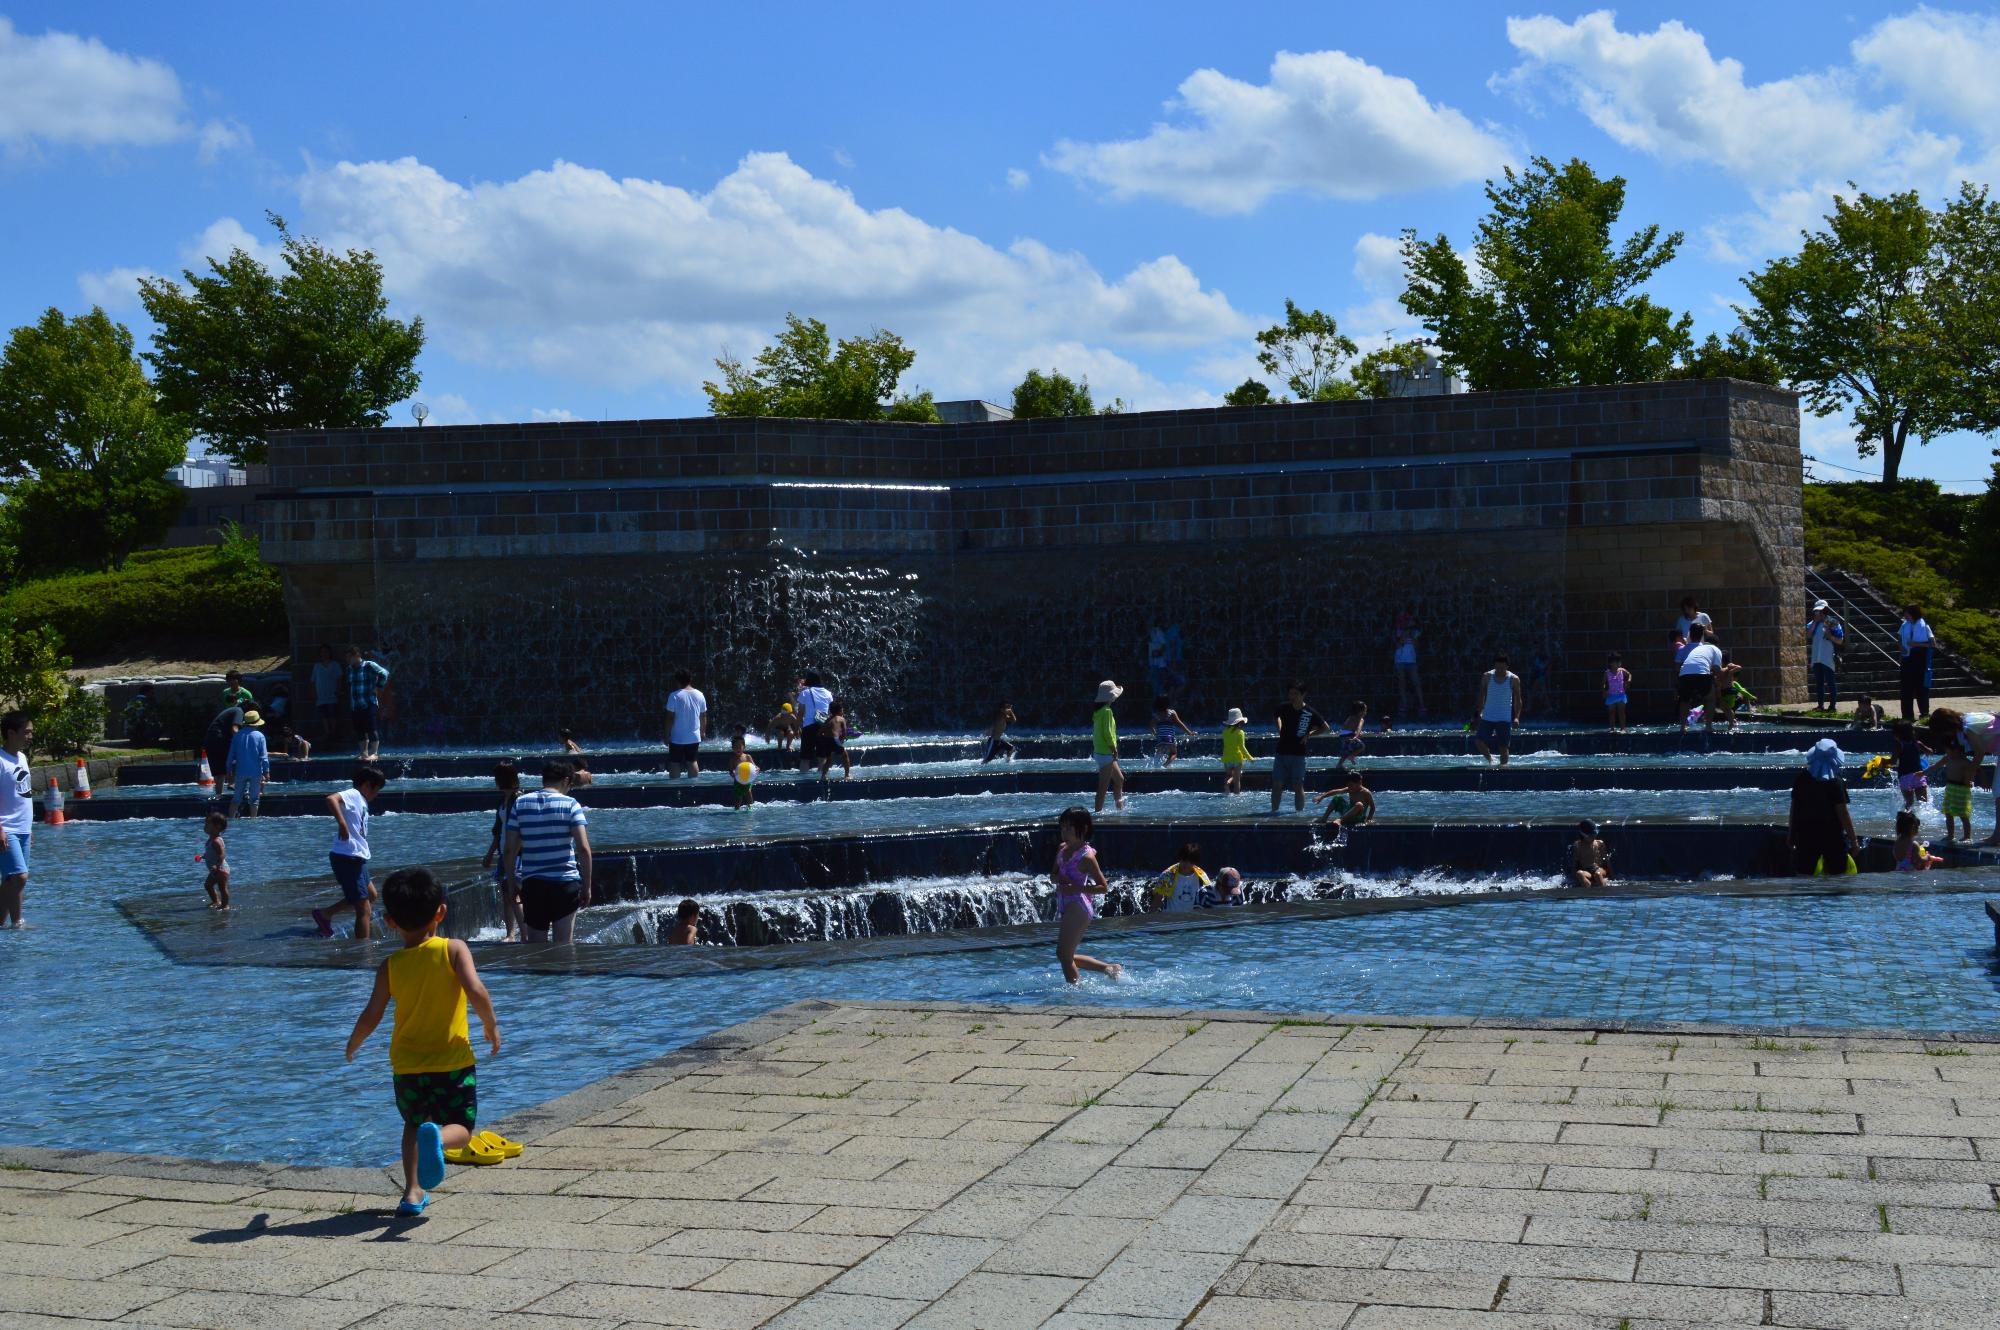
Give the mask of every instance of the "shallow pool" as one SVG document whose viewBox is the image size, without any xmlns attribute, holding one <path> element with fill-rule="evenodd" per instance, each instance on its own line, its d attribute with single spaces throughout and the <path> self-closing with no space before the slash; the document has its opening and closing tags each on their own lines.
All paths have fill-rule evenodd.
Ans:
<svg viewBox="0 0 2000 1330">
<path fill-rule="evenodd" d="M 1916 894 L 1889 897 L 1713 898 L 1524 902 L 1168 935 L 1107 936 L 1097 950 L 1130 966 L 1130 981 L 1064 988 L 1042 933 L 1021 948 L 664 981 L 495 974 L 491 984 L 508 1045 L 480 1074 L 483 1117 L 491 1121 L 784 1002 L 811 997 L 1242 1007 L 1414 1014 L 1682 1019 L 2000 1029 L 2000 1001 L 1981 896 Z M 175 966 L 123 921 L 111 899 L 172 884 L 199 892 L 198 833 L 188 823 L 79 823 L 38 834 L 27 932 L 0 935 L 8 998 L 0 1015 L 0 1074 L 11 1088 L 0 1111 L 0 1142 L 316 1163 L 381 1163 L 395 1154 L 398 1128 L 388 1093 L 385 1031 L 349 1067 L 340 1059 L 345 1038 L 370 986 L 367 972 Z M 293 818 L 243 827 L 230 846 L 240 893 L 323 862 L 324 828 Z M 375 840 L 385 862 L 409 862 L 481 847 L 483 817 L 382 818 Z"/>
</svg>

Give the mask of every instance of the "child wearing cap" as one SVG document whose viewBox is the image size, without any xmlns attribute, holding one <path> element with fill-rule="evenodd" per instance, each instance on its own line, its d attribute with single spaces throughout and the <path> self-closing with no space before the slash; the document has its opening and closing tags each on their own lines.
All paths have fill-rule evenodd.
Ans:
<svg viewBox="0 0 2000 1330">
<path fill-rule="evenodd" d="M 1246 903 L 1242 874 L 1232 866 L 1219 869 L 1213 884 L 1203 887 L 1197 898 L 1197 908 L 1206 909 L 1240 906 Z"/>
<path fill-rule="evenodd" d="M 1242 794 L 1242 770 L 1249 760 L 1246 733 L 1249 719 L 1240 708 L 1231 708 L 1227 714 L 1222 734 L 1222 764 L 1225 775 L 1225 793 Z"/>
<path fill-rule="evenodd" d="M 798 716 L 793 703 L 787 702 L 782 704 L 780 711 L 772 716 L 765 727 L 776 741 L 780 755 L 788 754 L 799 737 L 800 729 Z"/>
<path fill-rule="evenodd" d="M 1609 876 L 1608 862 L 1610 855 L 1602 840 L 1598 838 L 1596 824 L 1588 818 L 1578 823 L 1578 839 L 1571 845 L 1566 876 L 1568 886 L 1580 888 L 1603 887 L 1608 884 Z"/>
</svg>

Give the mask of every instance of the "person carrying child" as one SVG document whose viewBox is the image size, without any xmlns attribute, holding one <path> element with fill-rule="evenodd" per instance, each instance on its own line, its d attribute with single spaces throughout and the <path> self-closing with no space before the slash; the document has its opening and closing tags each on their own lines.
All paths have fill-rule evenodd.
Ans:
<svg viewBox="0 0 2000 1330">
<path fill-rule="evenodd" d="M 230 872 L 223 835 L 228 825 L 228 817 L 218 812 L 211 812 L 205 819 L 204 827 L 207 837 L 200 861 L 205 865 L 206 875 L 203 886 L 211 909 L 230 909 Z"/>
<path fill-rule="evenodd" d="M 1061 843 L 1057 851 L 1051 877 L 1057 888 L 1057 918 L 1059 929 L 1056 952 L 1066 983 L 1079 983 L 1081 969 L 1118 978 L 1124 967 L 1080 954 L 1077 950 L 1091 921 L 1098 915 L 1092 897 L 1109 889 L 1095 850 L 1088 842 L 1094 824 L 1090 813 L 1077 805 L 1060 814 L 1058 828 Z"/>
<path fill-rule="evenodd" d="M 1931 750 L 1916 737 L 1913 723 L 1908 720 L 1897 720 L 1892 727 L 1892 745 L 1896 763 L 1897 785 L 1903 796 L 1905 809 L 1913 809 L 1916 802 L 1929 802 L 1929 790 L 1924 755 Z"/>
<path fill-rule="evenodd" d="M 1945 860 L 1929 853 L 1927 847 L 1919 841 L 1920 821 L 1917 814 L 1909 808 L 1897 813 L 1895 825 L 1896 837 L 1894 872 L 1918 872 L 1944 867 Z"/>
<path fill-rule="evenodd" d="M 1185 723 L 1166 696 L 1157 696 L 1153 703 L 1153 727 L 1158 763 L 1163 768 L 1171 768 L 1183 741 L 1194 736 L 1195 731 Z"/>
<path fill-rule="evenodd" d="M 1247 903 L 1242 874 L 1235 868 L 1226 866 L 1218 870 L 1213 886 L 1203 887 L 1197 899 L 1197 907 L 1203 909 L 1236 907 Z"/>
<path fill-rule="evenodd" d="M 333 937 L 331 911 L 350 907 L 354 914 L 354 938 L 365 939 L 369 936 L 375 890 L 368 873 L 371 854 L 367 830 L 371 803 L 386 785 L 387 778 L 380 769 L 364 763 L 353 770 L 351 788 L 327 796 L 327 805 L 335 821 L 335 835 L 329 855 L 330 868 L 341 890 L 340 902 L 324 907 L 316 907 L 309 911 L 321 937 Z"/>
<path fill-rule="evenodd" d="M 1607 710 L 1608 726 L 1614 733 L 1627 732 L 1627 713 L 1628 697 L 1632 676 L 1623 665 L 1620 653 L 1612 651 L 1608 656 L 1604 679 L 1604 699 Z"/>
<path fill-rule="evenodd" d="M 350 1063 L 393 1002 L 394 1016 L 390 1046 L 394 1099 L 403 1122 L 402 1159 L 406 1186 L 396 1214 L 405 1218 L 421 1214 L 429 1202 L 428 1191 L 443 1182 L 448 1151 L 470 1163 L 497 1163 L 513 1144 L 489 1133 L 474 1135 L 477 1119 L 477 1081 L 467 1019 L 468 1004 L 479 1014 L 491 1054 L 500 1053 L 501 1035 L 491 998 L 478 974 L 466 942 L 436 935 L 447 911 L 444 887 L 428 869 L 411 867 L 391 874 L 382 886 L 386 920 L 403 939 L 403 948 L 378 966 L 372 994 L 348 1038 L 345 1057 Z"/>
<path fill-rule="evenodd" d="M 1358 827 L 1371 820 L 1377 811 L 1375 796 L 1363 783 L 1363 775 L 1358 769 L 1349 768 L 1338 773 L 1344 785 L 1315 796 L 1313 801 L 1326 803 L 1327 807 L 1318 820 L 1322 823 L 1332 821 L 1343 827 Z"/>
<path fill-rule="evenodd" d="M 1006 737 L 1008 726 L 1018 721 L 1010 702 L 1003 702 L 995 711 L 990 722 L 985 752 L 981 760 L 982 765 L 1001 759 L 1011 763 L 1017 752 L 1016 745 Z"/>
<path fill-rule="evenodd" d="M 491 870 L 502 905 L 505 942 L 520 941 L 521 913 L 518 885 L 508 866 L 499 860 L 513 806 L 520 793 L 518 768 L 512 760 L 503 760 L 495 765 L 492 776 L 499 796 L 491 828 L 489 846 L 482 860 L 482 868 Z"/>
<path fill-rule="evenodd" d="M 1578 889 L 1601 888 L 1607 885 L 1610 878 L 1609 862 L 1611 856 L 1602 839 L 1598 838 L 1596 822 L 1586 819 L 1578 823 L 1578 837 L 1570 847 L 1565 875 L 1567 885 Z"/>
<path fill-rule="evenodd" d="M 1191 911 L 1197 908 L 1200 894 L 1212 887 L 1212 882 L 1200 866 L 1200 846 L 1191 840 L 1182 846 L 1177 861 L 1163 872 L 1149 891 L 1159 910 L 1171 912 Z"/>
<path fill-rule="evenodd" d="M 1224 789 L 1226 793 L 1242 794 L 1242 773 L 1250 758 L 1247 743 L 1248 718 L 1240 708 L 1231 708 L 1227 714 L 1221 738 L 1221 761 L 1225 776 Z"/>
</svg>

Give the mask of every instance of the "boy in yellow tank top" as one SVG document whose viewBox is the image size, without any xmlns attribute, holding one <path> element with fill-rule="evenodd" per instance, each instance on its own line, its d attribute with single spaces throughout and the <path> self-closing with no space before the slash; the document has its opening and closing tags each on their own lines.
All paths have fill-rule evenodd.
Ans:
<svg viewBox="0 0 2000 1330">
<path fill-rule="evenodd" d="M 425 868 L 398 870 L 381 885 L 384 915 L 404 939 L 404 948 L 379 967 L 373 991 L 347 1042 L 348 1062 L 377 1027 L 393 998 L 395 1010 L 390 1049 L 396 1103 L 404 1122 L 401 1148 L 407 1188 L 397 1210 L 400 1216 L 420 1215 L 445 1172 L 445 1151 L 466 1151 L 476 1129 L 477 1105 L 475 1063 L 467 1023 L 468 1001 L 480 1016 L 491 1052 L 497 1055 L 502 1042 L 489 993 L 478 976 L 466 942 L 436 936 L 447 909 L 442 884 Z"/>
</svg>

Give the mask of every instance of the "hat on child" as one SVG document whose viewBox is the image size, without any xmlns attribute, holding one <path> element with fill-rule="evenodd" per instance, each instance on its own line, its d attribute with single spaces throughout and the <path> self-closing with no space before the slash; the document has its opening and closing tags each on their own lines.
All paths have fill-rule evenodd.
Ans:
<svg viewBox="0 0 2000 1330">
<path fill-rule="evenodd" d="M 255 728 L 262 727 L 265 723 L 259 712 L 253 709 L 244 712 L 242 724 L 248 727 Z"/>
<path fill-rule="evenodd" d="M 784 713 L 791 714 L 795 712 L 794 703 L 787 702 L 782 704 L 782 709 Z"/>
<path fill-rule="evenodd" d="M 1122 696 L 1123 688 L 1110 680 L 1103 680 L 1098 686 L 1096 698 L 1096 703 L 1100 705 L 1113 701 Z"/>
<path fill-rule="evenodd" d="M 1810 774 L 1818 780 L 1833 780 L 1838 778 L 1845 756 L 1832 738 L 1822 738 L 1806 754 L 1806 765 Z"/>
<path fill-rule="evenodd" d="M 1225 721 L 1226 727 L 1233 727 L 1239 725 L 1247 724 L 1247 718 L 1241 709 L 1233 707 L 1228 711 Z"/>
</svg>

